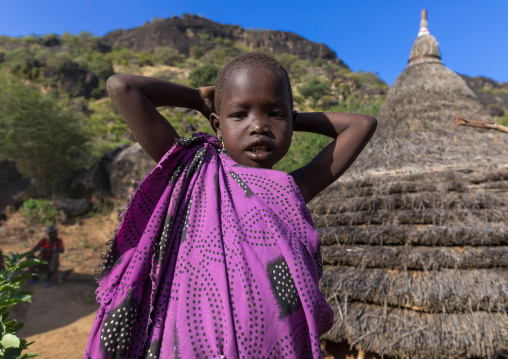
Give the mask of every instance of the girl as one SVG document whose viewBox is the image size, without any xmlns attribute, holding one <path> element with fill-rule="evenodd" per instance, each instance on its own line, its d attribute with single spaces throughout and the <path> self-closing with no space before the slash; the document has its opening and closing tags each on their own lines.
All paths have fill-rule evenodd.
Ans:
<svg viewBox="0 0 508 359">
<path fill-rule="evenodd" d="M 84 358 L 321 358 L 319 336 L 329 330 L 333 323 L 333 312 L 319 290 L 318 283 L 322 268 L 318 239 L 306 203 L 338 178 L 350 166 L 374 133 L 377 121 L 369 116 L 338 113 L 297 113 L 293 108 L 291 85 L 286 71 L 278 61 L 263 53 L 247 53 L 234 59 L 221 70 L 214 86 L 195 89 L 158 79 L 127 75 L 115 75 L 108 80 L 108 93 L 141 146 L 159 164 L 145 179 L 132 197 L 120 229 L 106 256 L 97 292 L 100 306 Z M 288 175 L 270 168 L 287 154 L 294 130 L 319 133 L 336 139 L 308 164 Z M 218 137 L 198 133 L 189 139 L 180 138 L 173 127 L 155 109 L 159 106 L 185 107 L 199 111 L 208 118 Z"/>
</svg>

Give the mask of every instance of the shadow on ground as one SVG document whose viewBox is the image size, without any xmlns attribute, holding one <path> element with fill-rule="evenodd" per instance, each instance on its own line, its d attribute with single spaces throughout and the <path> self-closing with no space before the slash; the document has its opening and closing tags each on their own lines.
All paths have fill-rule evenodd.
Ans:
<svg viewBox="0 0 508 359">
<path fill-rule="evenodd" d="M 95 293 L 96 287 L 95 278 L 91 275 L 76 273 L 71 273 L 61 285 L 55 283 L 49 288 L 45 287 L 42 281 L 33 285 L 25 285 L 24 289 L 36 292 L 33 294 L 34 302 L 27 304 L 25 303 L 18 305 L 12 309 L 11 316 L 21 322 L 24 322 L 24 326 L 20 333 L 21 337 L 27 337 L 42 333 L 66 326 L 76 321 L 97 311 L 99 307 L 95 299 Z"/>
</svg>

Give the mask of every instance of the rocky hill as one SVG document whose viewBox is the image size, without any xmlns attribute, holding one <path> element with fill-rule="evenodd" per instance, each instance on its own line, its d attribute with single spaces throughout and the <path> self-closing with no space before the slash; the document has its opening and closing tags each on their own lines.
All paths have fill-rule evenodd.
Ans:
<svg viewBox="0 0 508 359">
<path fill-rule="evenodd" d="M 175 16 L 171 18 L 148 22 L 142 26 L 126 30 L 120 29 L 109 33 L 104 36 L 102 43 L 110 47 L 119 46 L 136 52 L 143 51 L 152 52 L 158 47 L 170 47 L 176 49 L 182 54 L 188 56 L 192 46 L 200 46 L 206 51 L 217 46 L 217 39 L 228 40 L 245 47 L 252 51 L 265 49 L 276 55 L 288 53 L 305 60 L 313 61 L 319 58 L 332 61 L 342 67 L 349 69 L 337 56 L 334 51 L 324 44 L 310 41 L 296 34 L 290 32 L 266 30 L 247 30 L 237 25 L 220 24 L 211 20 L 199 16 L 186 14 L 181 17 Z"/>
<path fill-rule="evenodd" d="M 497 82 L 490 78 L 480 76 L 470 77 L 466 75 L 461 75 L 461 76 L 469 87 L 473 90 L 482 104 L 489 108 L 490 115 L 494 117 L 502 117 L 508 108 L 508 83 L 504 82 Z"/>
</svg>

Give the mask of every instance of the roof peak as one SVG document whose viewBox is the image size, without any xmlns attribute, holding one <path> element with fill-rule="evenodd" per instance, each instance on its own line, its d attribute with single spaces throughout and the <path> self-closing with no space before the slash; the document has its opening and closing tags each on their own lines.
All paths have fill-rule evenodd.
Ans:
<svg viewBox="0 0 508 359">
<path fill-rule="evenodd" d="M 439 49 L 438 44 L 435 38 L 429 33 L 428 29 L 427 14 L 427 10 L 423 9 L 421 13 L 420 30 L 411 50 L 409 61 L 409 64 L 413 65 L 414 64 L 424 63 L 435 62 L 441 63 L 441 55 Z"/>
<path fill-rule="evenodd" d="M 425 35 L 430 35 L 430 33 L 428 30 L 427 11 L 426 9 L 423 9 L 421 12 L 420 31 L 419 29 L 418 37 Z"/>
</svg>

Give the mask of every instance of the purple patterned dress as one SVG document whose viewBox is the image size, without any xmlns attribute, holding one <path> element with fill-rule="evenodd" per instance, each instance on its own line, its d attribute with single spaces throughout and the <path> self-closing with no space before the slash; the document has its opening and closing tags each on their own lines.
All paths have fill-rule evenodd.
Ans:
<svg viewBox="0 0 508 359">
<path fill-rule="evenodd" d="M 96 296 L 100 305 L 85 353 L 84 359 L 137 358 L 321 358 L 319 336 L 332 328 L 333 312 L 318 288 L 318 280 L 323 272 L 317 234 L 308 210 L 292 177 L 280 171 L 247 167 L 236 163 L 227 155 L 215 137 L 196 133 L 193 138 L 179 140 L 144 180 L 133 195 L 121 226 L 105 258 Z"/>
</svg>

